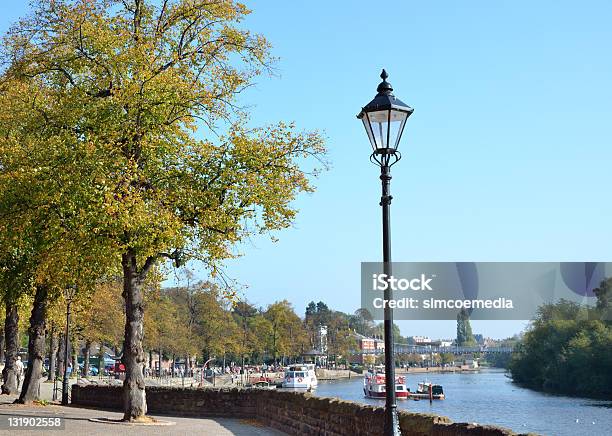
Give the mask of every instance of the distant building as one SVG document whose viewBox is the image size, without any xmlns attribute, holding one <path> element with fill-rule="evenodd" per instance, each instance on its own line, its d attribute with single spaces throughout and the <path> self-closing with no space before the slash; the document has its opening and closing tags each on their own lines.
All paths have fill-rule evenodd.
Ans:
<svg viewBox="0 0 612 436">
<path fill-rule="evenodd" d="M 384 340 L 379 338 L 377 339 L 375 339 L 375 350 L 378 352 L 384 352 L 385 348 Z"/>
<path fill-rule="evenodd" d="M 318 366 L 322 366 L 326 365 L 327 361 L 327 356 L 321 353 L 318 349 L 313 349 L 302 353 L 302 357 L 304 360 L 304 362 L 313 363 Z"/>
<path fill-rule="evenodd" d="M 498 341 L 494 339 L 490 338 L 485 338 L 484 341 L 483 345 L 487 347 L 495 347 L 500 345 Z"/>
<path fill-rule="evenodd" d="M 376 340 L 359 334 L 356 334 L 358 340 L 359 346 L 360 351 L 369 351 L 373 352 L 376 348 Z"/>
<path fill-rule="evenodd" d="M 323 355 L 327 354 L 327 332 L 328 330 L 327 326 L 323 325 L 319 325 L 319 327 L 317 331 L 317 348 L 319 352 Z"/>
<path fill-rule="evenodd" d="M 469 357 L 463 360 L 463 364 L 461 366 L 462 369 L 477 369 L 479 368 L 479 364 L 478 359 L 471 357 Z"/>
<path fill-rule="evenodd" d="M 360 364 L 371 363 L 371 360 L 377 355 L 384 353 L 384 339 L 368 337 L 354 332 L 354 336 L 357 340 L 358 346 L 358 350 L 355 350 L 350 359 L 351 362 Z"/>
<path fill-rule="evenodd" d="M 427 345 L 431 345 L 433 347 L 448 347 L 452 346 L 453 342 L 454 341 L 450 340 L 443 339 L 441 340 L 433 340 Z"/>
<path fill-rule="evenodd" d="M 432 341 L 429 337 L 425 336 L 411 336 L 407 338 L 408 344 L 413 345 L 431 345 Z"/>
</svg>

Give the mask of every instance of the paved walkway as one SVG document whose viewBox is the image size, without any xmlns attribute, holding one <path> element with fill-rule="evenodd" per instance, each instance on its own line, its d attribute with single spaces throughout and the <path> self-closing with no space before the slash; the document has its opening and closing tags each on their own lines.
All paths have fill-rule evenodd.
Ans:
<svg viewBox="0 0 612 436">
<path fill-rule="evenodd" d="M 92 418 L 108 418 L 112 420 L 120 420 L 123 414 L 116 412 L 63 406 L 52 404 L 44 406 L 32 405 L 17 405 L 11 404 L 16 397 L 12 396 L 0 395 L 0 418 L 2 425 L 0 429 L 0 435 L 9 435 L 38 436 L 49 433 L 39 430 L 8 430 L 6 426 L 8 417 L 55 417 L 60 416 L 65 418 L 65 428 L 62 432 L 56 430 L 58 434 L 114 436 L 131 435 L 219 435 L 260 436 L 275 435 L 279 436 L 285 434 L 270 428 L 265 427 L 255 421 L 223 418 L 216 419 L 198 418 L 188 418 L 152 415 L 152 417 L 164 421 L 169 421 L 175 423 L 174 425 L 159 426 L 149 426 L 111 423 L 103 423 L 88 421 Z"/>
</svg>

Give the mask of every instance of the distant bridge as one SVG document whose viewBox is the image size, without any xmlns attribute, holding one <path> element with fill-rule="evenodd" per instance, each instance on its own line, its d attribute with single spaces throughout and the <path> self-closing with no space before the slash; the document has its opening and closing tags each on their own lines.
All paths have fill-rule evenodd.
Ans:
<svg viewBox="0 0 612 436">
<path fill-rule="evenodd" d="M 395 343 L 395 354 L 413 354 L 450 353 L 456 355 L 472 354 L 477 353 L 485 354 L 502 353 L 511 353 L 514 351 L 513 347 L 507 346 L 490 347 L 484 346 L 444 346 L 422 345 L 410 345 Z M 385 350 L 364 350 L 358 352 L 364 354 L 383 354 Z"/>
<path fill-rule="evenodd" d="M 450 353 L 456 355 L 479 353 L 485 354 L 496 353 L 513 353 L 513 347 L 507 346 L 490 347 L 484 346 L 438 346 L 397 344 L 396 344 L 395 345 L 395 353 L 417 354 L 440 353 Z"/>
</svg>

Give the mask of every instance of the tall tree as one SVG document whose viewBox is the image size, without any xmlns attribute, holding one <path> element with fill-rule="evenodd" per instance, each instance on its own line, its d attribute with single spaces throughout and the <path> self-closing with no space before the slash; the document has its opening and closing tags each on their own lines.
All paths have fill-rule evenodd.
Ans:
<svg viewBox="0 0 612 436">
<path fill-rule="evenodd" d="M 299 354 L 298 339 L 301 335 L 293 335 L 292 331 L 298 332 L 301 326 L 302 322 L 293 309 L 290 302 L 286 300 L 282 300 L 273 304 L 269 305 L 263 316 L 270 321 L 271 327 L 271 335 L 270 339 L 271 351 L 276 362 L 280 356 Z"/>
<path fill-rule="evenodd" d="M 32 290 L 32 271 L 31 254 L 22 246 L 23 240 L 14 241 L 12 237 L 8 237 L 10 233 L 7 228 L 0 224 L 0 234 L 1 232 L 0 243 L 3 247 L 0 259 L 0 294 L 5 312 L 3 331 L 5 351 L 4 355 L 5 359 L 2 373 L 3 379 L 2 394 L 14 394 L 18 393 L 16 363 L 19 350 L 19 335 L 20 313 L 29 304 L 24 297 Z"/>
<path fill-rule="evenodd" d="M 339 360 L 347 361 L 348 355 L 350 352 L 357 349 L 357 340 L 350 327 L 350 321 L 351 317 L 341 312 L 333 312 L 333 315 L 330 320 L 328 326 L 328 354 L 333 356 L 336 363 L 339 363 Z"/>
<path fill-rule="evenodd" d="M 75 324 L 79 326 L 80 330 L 80 335 L 83 340 L 92 343 L 106 344 L 112 347 L 120 347 L 123 337 L 123 332 L 121 327 L 124 316 L 124 307 L 122 299 L 122 285 L 120 281 L 113 277 L 104 279 L 94 285 L 94 289 L 88 294 L 78 301 L 78 305 L 75 308 Z"/>
<path fill-rule="evenodd" d="M 238 351 L 243 363 L 250 353 L 251 356 L 261 340 L 254 328 L 256 320 L 258 316 L 258 310 L 244 299 L 235 303 L 232 311 L 232 315 L 237 325 L 239 326 L 240 336 Z"/>
<path fill-rule="evenodd" d="M 201 350 L 204 360 L 208 360 L 210 358 L 222 356 L 228 349 L 228 345 L 231 340 L 231 333 L 236 330 L 230 325 L 233 323 L 232 315 L 224 306 L 222 293 L 218 286 L 207 284 L 195 295 L 200 309 L 196 322 L 195 331 L 200 341 Z"/>
<path fill-rule="evenodd" d="M 374 328 L 373 318 L 370 312 L 367 309 L 361 308 L 356 310 L 354 314 L 349 318 L 350 326 L 353 329 L 358 333 L 367 336 L 371 335 Z"/>
<path fill-rule="evenodd" d="M 384 338 L 384 323 L 382 322 L 378 324 L 377 324 L 375 328 L 372 329 L 372 334 L 380 338 Z M 404 339 L 401 335 L 401 331 L 398 325 L 394 323 L 393 324 L 393 329 L 394 339 L 396 343 L 399 343 L 404 341 Z"/>
<path fill-rule="evenodd" d="M 49 287 L 46 283 L 37 284 L 30 320 L 30 327 L 28 333 L 28 365 L 26 371 L 22 389 L 18 401 L 20 403 L 27 403 L 39 398 L 39 389 L 42 372 L 43 363 L 45 358 L 45 343 L 46 315 L 49 293 Z"/>
<path fill-rule="evenodd" d="M 95 284 L 92 291 L 78 300 L 74 311 L 75 315 L 74 325 L 78 326 L 78 334 L 84 345 L 83 350 L 84 358 L 83 377 L 89 376 L 91 350 L 94 344 L 99 344 L 100 348 L 105 345 L 117 348 L 121 345 L 123 337 L 122 322 L 125 316 L 122 295 L 122 283 L 115 277 L 102 278 L 97 284 Z"/>
<path fill-rule="evenodd" d="M 89 230 L 107 239 L 121 256 L 126 313 L 125 344 L 124 420 L 139 420 L 147 413 L 143 372 L 143 285 L 152 267 L 162 258 L 170 258 L 179 263 L 185 255 L 200 258 L 215 271 L 219 260 L 233 256 L 231 246 L 252 233 L 268 232 L 289 226 L 295 215 L 291 202 L 300 191 L 311 191 L 310 170 L 303 170 L 304 158 L 318 158 L 324 149 L 319 134 L 295 134 L 292 125 L 281 124 L 263 129 L 246 128 L 246 114 L 238 109 L 235 97 L 270 65 L 269 46 L 264 38 L 242 29 L 238 23 L 250 11 L 235 1 L 178 0 L 154 1 L 57 0 L 52 2 L 39 0 L 32 14 L 12 27 L 4 43 L 12 76 L 34 78 L 61 92 L 57 96 L 62 108 L 50 113 L 45 105 L 34 104 L 32 110 L 46 117 L 48 125 L 57 125 L 73 143 L 76 154 L 96 167 L 83 175 L 90 189 L 78 208 L 80 217 L 86 217 Z M 199 139 L 193 134 L 200 123 L 211 132 L 228 125 L 228 134 L 212 141 Z M 58 175 L 66 168 L 59 165 Z"/>
<path fill-rule="evenodd" d="M 33 294 L 32 309 L 29 319 L 28 367 L 19 402 L 30 402 L 37 398 L 45 352 L 46 317 L 49 304 L 58 299 L 66 286 L 84 285 L 105 268 L 101 266 L 113 257 L 99 249 L 103 246 L 90 229 L 78 226 L 86 221 L 80 204 L 88 199 L 86 192 L 91 182 L 83 178 L 83 174 L 90 174 L 88 165 L 75 150 L 76 139 L 45 117 L 45 111 L 58 112 L 64 109 L 57 97 L 63 88 L 54 88 L 39 78 L 29 77 L 17 72 L 18 64 L 14 63 L 2 74 L 0 82 L 0 104 L 7 109 L 0 116 L 0 242 L 6 268 L 3 275 L 11 280 L 2 287 L 8 301 L 14 301 L 21 294 Z"/>
<path fill-rule="evenodd" d="M 144 345 L 150 350 L 156 350 L 159 354 L 159 359 L 162 359 L 163 354 L 172 352 L 176 341 L 180 341 L 183 333 L 180 322 L 178 321 L 179 313 L 178 308 L 174 301 L 166 294 L 157 289 L 154 289 L 146 293 L 145 300 L 145 305 L 146 311 L 144 319 Z M 161 364 L 159 368 L 161 372 Z"/>
<path fill-rule="evenodd" d="M 472 346 L 476 344 L 472 331 L 469 316 L 469 312 L 463 308 L 457 315 L 457 336 L 456 341 L 458 346 Z"/>
<path fill-rule="evenodd" d="M 305 310 L 305 317 L 307 318 L 315 316 L 317 312 L 317 307 L 314 301 L 311 301 L 307 306 Z"/>
<path fill-rule="evenodd" d="M 608 278 L 603 280 L 599 286 L 593 290 L 597 298 L 596 307 L 602 311 L 603 317 L 605 319 L 608 321 L 612 321 L 612 278 Z"/>
<path fill-rule="evenodd" d="M 5 341 L 6 346 L 4 367 L 2 373 L 3 377 L 2 394 L 13 394 L 17 393 L 17 370 L 15 364 L 18 354 L 19 346 L 17 341 L 18 335 L 18 307 L 16 303 L 9 301 L 5 302 L 6 311 L 4 327 Z"/>
</svg>

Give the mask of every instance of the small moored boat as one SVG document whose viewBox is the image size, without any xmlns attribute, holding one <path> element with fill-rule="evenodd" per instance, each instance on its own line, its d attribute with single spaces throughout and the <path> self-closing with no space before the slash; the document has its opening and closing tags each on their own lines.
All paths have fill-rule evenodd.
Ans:
<svg viewBox="0 0 612 436">
<path fill-rule="evenodd" d="M 374 398 L 381 399 L 385 398 L 386 392 L 385 384 L 386 378 L 383 366 L 377 366 L 367 371 L 364 377 L 363 386 L 364 395 L 368 398 Z M 410 393 L 406 386 L 404 377 L 395 376 L 395 383 L 396 399 L 407 399 Z"/>
<path fill-rule="evenodd" d="M 438 400 L 442 400 L 445 399 L 445 395 L 442 386 L 437 384 L 433 384 L 430 382 L 425 381 L 420 383 L 419 382 L 416 393 L 419 397 L 424 398 L 430 398 Z"/>
</svg>

